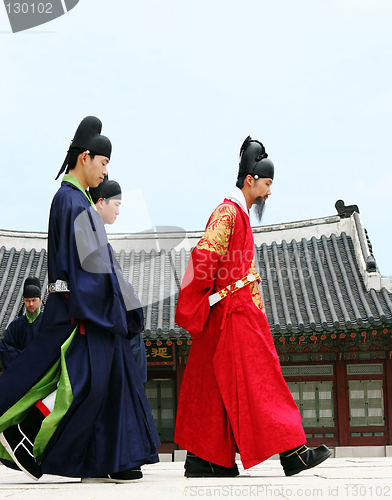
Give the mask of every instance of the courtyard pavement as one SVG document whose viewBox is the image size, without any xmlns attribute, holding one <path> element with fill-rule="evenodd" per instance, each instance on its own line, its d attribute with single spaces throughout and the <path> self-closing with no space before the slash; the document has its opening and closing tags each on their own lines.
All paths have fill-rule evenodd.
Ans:
<svg viewBox="0 0 392 500">
<path fill-rule="evenodd" d="M 392 498 L 392 457 L 384 458 L 330 458 L 318 467 L 291 477 L 285 476 L 278 460 L 269 460 L 260 465 L 246 471 L 240 466 L 240 476 L 233 478 L 185 478 L 183 474 L 183 462 L 163 462 L 142 467 L 144 478 L 128 484 L 98 483 L 81 483 L 79 479 L 73 479 L 56 476 L 44 475 L 37 483 L 23 473 L 11 470 L 0 464 L 0 499 L 19 500 L 112 500 L 150 499 L 165 500 L 185 499 L 189 497 L 200 498 L 270 498 L 274 499 L 313 498 L 333 499 L 362 498 L 367 499 L 380 498 L 385 499 Z"/>
</svg>

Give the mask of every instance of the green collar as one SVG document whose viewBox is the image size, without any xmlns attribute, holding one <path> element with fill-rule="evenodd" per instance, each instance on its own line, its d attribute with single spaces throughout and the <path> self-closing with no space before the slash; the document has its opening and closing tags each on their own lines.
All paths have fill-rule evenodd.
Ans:
<svg viewBox="0 0 392 500">
<path fill-rule="evenodd" d="M 92 200 L 91 195 L 87 192 L 84 189 L 79 180 L 75 177 L 69 174 L 65 174 L 62 180 L 62 182 L 67 182 L 71 184 L 77 188 L 82 191 L 82 192 L 86 197 L 89 202 L 94 209 L 95 210 L 97 210 L 95 205 Z"/>
<path fill-rule="evenodd" d="M 40 306 L 34 313 L 30 313 L 27 309 L 26 312 L 26 317 L 28 321 L 30 324 L 34 322 L 37 318 L 39 315 L 41 311 L 40 310 Z"/>
</svg>

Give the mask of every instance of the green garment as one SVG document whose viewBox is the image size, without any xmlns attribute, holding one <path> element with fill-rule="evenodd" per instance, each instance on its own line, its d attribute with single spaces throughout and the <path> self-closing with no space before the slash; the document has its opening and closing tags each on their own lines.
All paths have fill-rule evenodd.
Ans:
<svg viewBox="0 0 392 500">
<path fill-rule="evenodd" d="M 45 398 L 57 389 L 55 404 L 53 411 L 44 419 L 39 432 L 34 442 L 34 456 L 40 459 L 43 455 L 46 447 L 59 424 L 71 405 L 73 400 L 73 395 L 66 364 L 65 357 L 67 351 L 78 328 L 77 326 L 62 346 L 60 358 L 45 374 L 42 379 L 38 382 L 16 403 L 5 413 L 0 418 L 0 433 L 9 427 L 18 424 L 24 420 L 31 408 L 37 401 Z M 0 458 L 11 460 L 12 459 L 0 443 Z"/>
<path fill-rule="evenodd" d="M 86 192 L 80 182 L 77 178 L 69 174 L 65 174 L 62 180 L 62 182 L 67 182 L 73 185 L 82 191 L 82 192 L 86 197 L 89 202 L 93 208 L 97 211 L 96 207 L 93 201 L 92 200 L 90 193 Z"/>
</svg>

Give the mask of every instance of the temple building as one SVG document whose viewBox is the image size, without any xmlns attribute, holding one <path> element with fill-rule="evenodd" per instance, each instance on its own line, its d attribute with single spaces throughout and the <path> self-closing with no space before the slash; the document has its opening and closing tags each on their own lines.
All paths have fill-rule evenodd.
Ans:
<svg viewBox="0 0 392 500">
<path fill-rule="evenodd" d="M 371 245 L 356 205 L 346 207 L 340 199 L 336 204 L 337 215 L 316 219 L 254 228 L 256 267 L 262 279 L 260 289 L 285 379 L 300 410 L 309 446 L 324 443 L 329 446 L 392 445 L 392 278 L 384 278 L 378 269 Z M 161 452 L 170 452 L 178 447 L 173 443 L 177 399 L 192 339 L 188 332 L 177 326 L 174 321 L 177 295 L 191 251 L 204 232 L 168 232 L 109 235 L 109 240 L 122 267 L 124 276 L 131 282 L 144 307 L 145 317 L 144 338 L 148 363 L 148 380 L 145 387 L 162 442 Z M 0 338 L 21 307 L 23 283 L 27 276 L 38 276 L 45 291 L 47 283 L 47 235 L 43 233 L 0 231 Z"/>
</svg>

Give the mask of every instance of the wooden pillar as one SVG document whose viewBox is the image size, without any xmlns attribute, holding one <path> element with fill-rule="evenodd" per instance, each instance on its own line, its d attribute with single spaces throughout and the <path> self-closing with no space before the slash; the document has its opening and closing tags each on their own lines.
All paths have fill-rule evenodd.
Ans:
<svg viewBox="0 0 392 500">
<path fill-rule="evenodd" d="M 336 362 L 336 389 L 337 395 L 336 402 L 337 400 L 336 416 L 338 420 L 337 424 L 339 436 L 339 446 L 348 446 L 350 427 L 348 398 L 349 398 L 348 390 L 347 373 L 346 375 L 347 366 L 345 362 L 340 360 Z"/>
<path fill-rule="evenodd" d="M 387 359 L 385 362 L 385 379 L 386 389 L 383 393 L 386 395 L 385 408 L 385 421 L 388 434 L 387 439 L 388 444 L 392 444 L 392 359 Z"/>
</svg>

